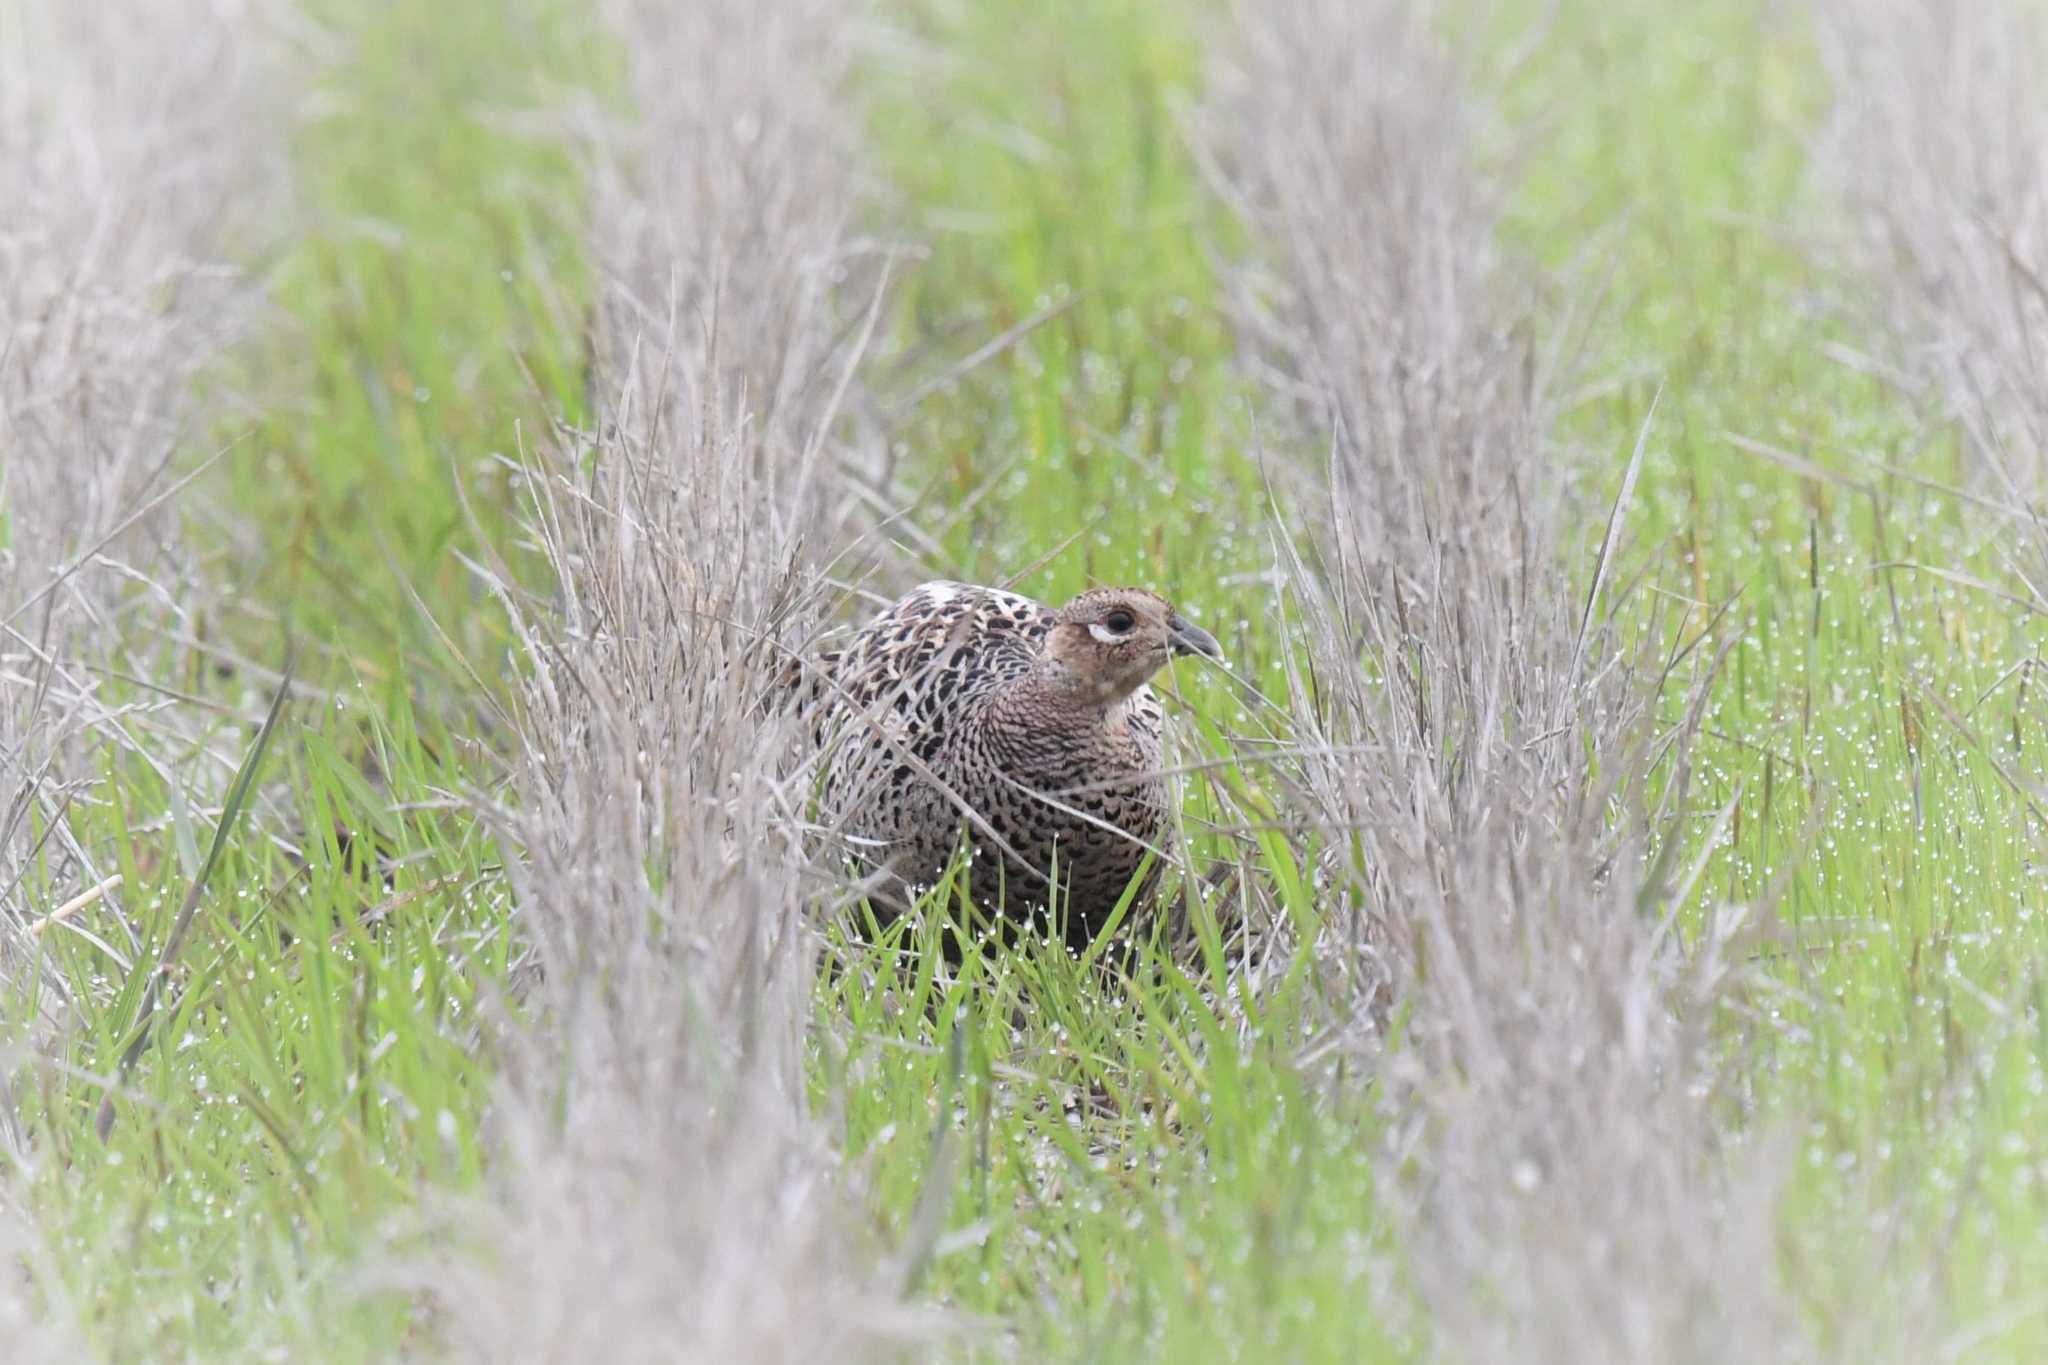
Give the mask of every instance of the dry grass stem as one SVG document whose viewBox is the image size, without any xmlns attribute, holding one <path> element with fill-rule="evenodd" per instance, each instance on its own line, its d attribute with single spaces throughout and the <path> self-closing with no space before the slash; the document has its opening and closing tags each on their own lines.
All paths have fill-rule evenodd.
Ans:
<svg viewBox="0 0 2048 1365">
<path fill-rule="evenodd" d="M 1880 325 L 1896 342 L 1895 366 L 1885 371 L 1914 386 L 1967 432 L 1988 489 L 2013 513 L 2040 497 L 2048 475 L 2048 170 L 2048 113 L 2038 96 L 2048 65 L 2048 27 L 2034 8 L 2002 1 L 1956 6 L 1929 0 L 1816 0 L 1818 27 L 1837 98 L 1814 164 L 1825 185 L 1850 212 L 1847 263 L 1876 287 Z M 2045 584 L 2036 564 L 2026 575 L 2037 596 Z M 2037 552 L 2048 547 L 2033 520 Z"/>
<path fill-rule="evenodd" d="M 15 1199 L 15 1173 L 42 1160 L 24 1144 L 11 1091 L 24 1047 L 45 1045 L 72 1020 L 66 981 L 37 967 L 46 929 L 117 904 L 124 880 L 73 835 L 69 812 L 98 801 L 109 770 L 131 764 L 179 785 L 202 810 L 227 786 L 202 717 L 164 696 L 116 697 L 113 677 L 159 677 L 206 600 L 179 528 L 190 453 L 215 405 L 200 378 L 252 320 L 253 291 L 226 258 L 261 241 L 281 175 L 280 54 L 264 29 L 265 7 L 175 0 L 145 6 L 79 5 L 60 0 L 0 1 L 0 1046 L 0 1332 L 11 1360 L 85 1359 L 56 1279 Z"/>
<path fill-rule="evenodd" d="M 1321 849 L 1336 930 L 1323 948 L 1336 1022 L 1367 1046 L 1390 998 L 1407 1007 L 1404 1043 L 1377 1060 L 1387 1099 L 1386 1171 L 1406 1235 L 1405 1269 L 1443 1343 L 1457 1359 L 1584 1361 L 1771 1359 L 1798 1354 L 1800 1336 L 1771 1273 L 1776 1204 L 1767 1162 L 1734 1146 L 1716 1123 L 1708 1026 L 1729 983 L 1739 912 L 1715 916 L 1691 953 L 1679 944 L 1679 881 L 1655 853 L 1678 834 L 1698 706 L 1671 718 L 1654 704 L 1666 659 L 1616 625 L 1629 494 L 1641 456 L 1593 471 L 1587 496 L 1551 444 L 1554 357 L 1533 350 L 1534 317 L 1494 244 L 1494 194 L 1472 163 L 1486 92 L 1440 50 L 1402 3 L 1294 0 L 1245 6 L 1217 49 L 1215 94 L 1201 126 L 1219 182 L 1252 227 L 1260 250 L 1235 289 L 1244 350 L 1299 461 L 1281 472 L 1283 502 L 1314 548 L 1290 564 L 1308 660 L 1295 676 L 1296 724 L 1319 741 L 1303 771 L 1299 815 Z M 1703 681 L 1714 659 L 1702 650 L 1685 666 Z"/>
<path fill-rule="evenodd" d="M 507 870 L 534 953 L 530 1027 L 516 1032 L 495 1117 L 494 1197 L 469 1226 L 478 1252 L 433 1277 L 458 1353 L 471 1360 L 798 1360 L 867 1358 L 930 1327 L 887 1265 L 857 1254 L 833 1158 L 809 1117 L 803 1066 L 814 944 L 800 815 L 809 787 L 785 762 L 795 738 L 761 700 L 816 620 L 814 563 L 840 543 L 848 505 L 837 471 L 849 456 L 842 422 L 868 298 L 845 283 L 860 262 L 845 230 L 856 200 L 846 46 L 851 6 L 798 3 L 614 4 L 606 11 L 632 58 L 634 125 L 601 128 L 592 139 L 597 253 L 605 278 L 594 348 L 600 427 L 530 453 L 531 528 L 553 565 L 553 601 L 528 606 L 502 582 L 523 639 L 519 758 L 511 805 L 486 810 L 508 846 Z"/>
<path fill-rule="evenodd" d="M 191 753 L 193 718 L 166 697 L 109 703 L 106 675 L 147 676 L 199 608 L 195 567 L 182 545 L 175 496 L 188 484 L 175 460 L 199 434 L 207 405 L 195 381 L 252 320 L 250 291 L 222 257 L 256 239 L 251 229 L 282 183 L 280 121 L 266 106 L 277 94 L 278 54 L 251 19 L 196 0 L 133 9 L 18 0 L 0 9 L 0 497 L 0 901 L 0 930 L 11 962 L 25 961 L 27 926 L 40 917 L 33 899 L 64 900 L 110 876 L 55 818 L 72 802 L 89 799 L 108 745 L 155 766 L 170 752 Z M 193 784 L 198 805 L 226 786 L 215 762 L 186 760 L 172 777 Z M 49 858 L 47 879 L 27 876 L 32 852 Z M 27 836 L 39 824 L 50 832 L 37 849 Z"/>
</svg>

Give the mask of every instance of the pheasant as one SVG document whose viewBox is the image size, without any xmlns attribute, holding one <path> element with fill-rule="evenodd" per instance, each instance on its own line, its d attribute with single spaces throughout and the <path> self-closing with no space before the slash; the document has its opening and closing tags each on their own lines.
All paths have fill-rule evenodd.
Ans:
<svg viewBox="0 0 2048 1365">
<path fill-rule="evenodd" d="M 1169 790 L 1161 767 L 1163 710 L 1148 681 L 1177 654 L 1221 659 L 1218 643 L 1153 592 L 1111 587 L 1085 592 L 1057 610 L 1008 591 L 944 581 L 923 584 L 892 604 L 842 651 L 824 660 L 815 686 L 823 732 L 832 736 L 822 796 L 825 817 L 842 831 L 856 858 L 883 874 L 879 904 L 900 911 L 916 888 L 932 885 L 966 839 L 977 899 L 1045 923 L 1052 909 L 1069 945 L 1085 946 L 1111 915 L 1150 852 L 1154 857 L 1136 905 L 1151 891 L 1170 840 Z"/>
</svg>

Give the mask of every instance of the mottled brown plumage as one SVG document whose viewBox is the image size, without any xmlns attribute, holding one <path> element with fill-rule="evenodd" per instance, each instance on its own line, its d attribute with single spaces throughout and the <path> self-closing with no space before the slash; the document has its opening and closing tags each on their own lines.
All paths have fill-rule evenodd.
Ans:
<svg viewBox="0 0 2048 1365">
<path fill-rule="evenodd" d="M 975 898 L 986 907 L 1001 901 L 1011 916 L 1059 905 L 1069 942 L 1086 942 L 1112 912 L 1150 849 L 1164 855 L 1170 835 L 1169 792 L 1162 771 L 1162 711 L 1147 682 L 1177 653 L 1220 657 L 1217 642 L 1150 591 L 1117 587 L 1086 592 L 1056 612 L 1017 593 L 936 581 L 913 590 L 866 627 L 844 652 L 827 661 L 819 693 L 832 744 L 824 795 L 825 815 L 843 830 L 858 858 L 888 874 L 884 900 L 901 904 L 904 889 L 932 884 L 966 835 Z M 1061 892 L 1050 896 L 1055 868 Z"/>
</svg>

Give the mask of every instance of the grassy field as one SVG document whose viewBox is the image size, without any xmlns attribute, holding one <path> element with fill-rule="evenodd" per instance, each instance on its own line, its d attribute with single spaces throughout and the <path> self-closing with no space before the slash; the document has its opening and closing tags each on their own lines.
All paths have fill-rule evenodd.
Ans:
<svg viewBox="0 0 2048 1365">
<path fill-rule="evenodd" d="M 2034 1360 L 2048 1352 L 2048 1134 L 2039 525 L 2029 515 L 2044 438 L 2036 15 L 1990 6 L 1952 34 L 1921 4 L 1216 5 L 1067 0 L 1044 4 L 258 0 L 231 16 L 182 0 L 159 29 L 80 19 L 52 0 L 0 0 L 0 1057 L 0 1335 L 13 1359 L 417 1359 Z M 1092 582 L 1153 585 L 1218 635 L 1230 666 L 1169 677 L 1188 862 L 1236 877 L 1085 963 L 1035 943 L 959 967 L 861 923 L 803 841 L 810 772 L 756 705 L 769 664 L 916 580 L 943 575 L 1061 598 Z"/>
</svg>

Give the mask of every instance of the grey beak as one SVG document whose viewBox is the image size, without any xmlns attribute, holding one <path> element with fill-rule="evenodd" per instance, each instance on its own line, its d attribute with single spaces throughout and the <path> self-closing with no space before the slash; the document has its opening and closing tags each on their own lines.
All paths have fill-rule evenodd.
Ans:
<svg viewBox="0 0 2048 1365">
<path fill-rule="evenodd" d="M 1169 617 L 1170 647 L 1173 653 L 1180 655 L 1200 655 L 1219 662 L 1224 658 L 1220 646 L 1212 635 L 1176 614 Z"/>
</svg>

